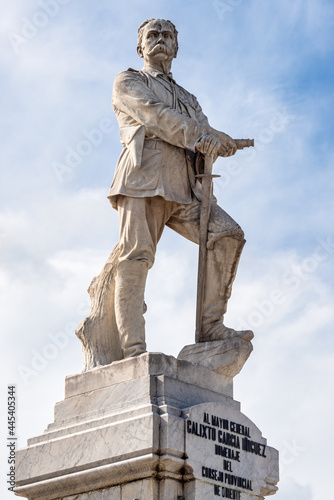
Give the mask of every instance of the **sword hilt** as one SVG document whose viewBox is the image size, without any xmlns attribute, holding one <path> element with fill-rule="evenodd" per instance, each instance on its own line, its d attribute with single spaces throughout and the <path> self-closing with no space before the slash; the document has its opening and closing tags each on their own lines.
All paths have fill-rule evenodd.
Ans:
<svg viewBox="0 0 334 500">
<path fill-rule="evenodd" d="M 238 151 L 239 150 L 241 150 L 247 147 L 254 147 L 254 139 L 234 139 L 235 144 L 236 143 Z"/>
<path fill-rule="evenodd" d="M 212 178 L 217 178 L 221 177 L 220 175 L 207 173 L 202 173 L 204 174 L 198 174 L 194 176 L 197 178 L 209 177 Z"/>
</svg>

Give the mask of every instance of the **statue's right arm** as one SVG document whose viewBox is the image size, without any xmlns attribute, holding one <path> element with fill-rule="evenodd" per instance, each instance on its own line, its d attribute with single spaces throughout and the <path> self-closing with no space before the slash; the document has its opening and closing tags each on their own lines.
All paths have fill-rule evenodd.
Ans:
<svg viewBox="0 0 334 500">
<path fill-rule="evenodd" d="M 207 122 L 202 123 L 193 118 L 187 117 L 158 99 L 148 86 L 145 77 L 140 73 L 132 71 L 125 71 L 116 76 L 114 84 L 112 102 L 115 109 L 126 114 L 134 119 L 137 124 L 144 125 L 147 131 L 164 141 L 176 146 L 191 150 L 196 152 L 196 145 L 201 137 L 210 133 L 211 128 Z"/>
</svg>

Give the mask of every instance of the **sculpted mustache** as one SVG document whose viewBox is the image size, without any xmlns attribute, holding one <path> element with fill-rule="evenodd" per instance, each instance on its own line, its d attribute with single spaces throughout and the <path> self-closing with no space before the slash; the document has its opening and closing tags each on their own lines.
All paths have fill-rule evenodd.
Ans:
<svg viewBox="0 0 334 500">
<path fill-rule="evenodd" d="M 165 45 L 161 43 L 160 43 L 153 47 L 149 53 L 150 56 L 156 52 L 167 52 L 167 49 Z"/>
</svg>

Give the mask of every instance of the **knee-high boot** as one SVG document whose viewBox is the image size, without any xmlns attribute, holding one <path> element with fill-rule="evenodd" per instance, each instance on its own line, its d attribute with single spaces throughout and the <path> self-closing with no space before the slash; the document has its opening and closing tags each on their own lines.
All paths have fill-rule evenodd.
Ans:
<svg viewBox="0 0 334 500">
<path fill-rule="evenodd" d="M 124 358 L 136 356 L 146 352 L 145 331 L 145 321 L 143 316 L 144 310 L 144 295 L 146 279 L 148 271 L 148 266 L 146 262 L 134 260 L 124 260 L 119 263 L 116 277 L 115 298 L 115 309 L 116 321 L 123 351 Z"/>
<path fill-rule="evenodd" d="M 207 258 L 205 287 L 203 309 L 203 317 L 202 330 L 200 338 L 200 342 L 219 340 L 238 336 L 250 341 L 253 337 L 253 333 L 249 330 L 245 331 L 236 331 L 225 326 L 223 322 L 227 307 L 227 302 L 231 295 L 232 284 L 235 278 L 238 264 L 245 240 L 231 237 L 224 237 L 215 242 L 213 249 L 207 251 Z"/>
</svg>

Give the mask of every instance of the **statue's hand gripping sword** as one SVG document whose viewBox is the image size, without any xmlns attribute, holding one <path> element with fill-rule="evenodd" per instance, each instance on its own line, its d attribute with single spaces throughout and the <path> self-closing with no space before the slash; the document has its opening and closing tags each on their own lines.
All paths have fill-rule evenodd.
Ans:
<svg viewBox="0 0 334 500">
<path fill-rule="evenodd" d="M 197 292 L 196 325 L 195 339 L 196 343 L 200 342 L 202 328 L 203 310 L 203 304 L 205 289 L 206 261 L 207 257 L 207 249 L 208 229 L 210 214 L 210 208 L 212 188 L 212 179 L 221 176 L 212 174 L 213 159 L 209 156 L 205 156 L 204 167 L 204 172 L 195 176 L 202 179 L 202 196 L 201 201 L 200 224 L 199 247 L 198 269 Z M 248 147 L 254 146 L 254 139 L 236 139 L 235 141 L 238 150 Z"/>
</svg>

